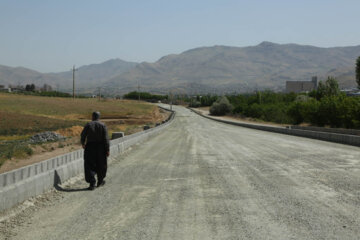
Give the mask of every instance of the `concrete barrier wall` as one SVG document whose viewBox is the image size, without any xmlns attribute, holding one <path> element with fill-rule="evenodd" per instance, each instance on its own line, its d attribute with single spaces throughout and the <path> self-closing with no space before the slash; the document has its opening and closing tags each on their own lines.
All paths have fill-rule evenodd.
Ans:
<svg viewBox="0 0 360 240">
<path fill-rule="evenodd" d="M 83 149 L 62 155 L 31 165 L 20 168 L 15 170 L 0 174 L 0 211 L 7 209 L 31 197 L 41 194 L 62 182 L 83 172 Z M 117 139 L 111 140 L 110 143 L 110 154 L 109 163 L 111 159 L 117 156 L 133 145 L 139 143 L 148 139 L 167 127 L 171 123 L 175 116 L 175 112 L 171 111 L 171 114 L 165 123 L 153 128 Z M 168 111 L 170 110 L 163 108 Z"/>
<path fill-rule="evenodd" d="M 249 128 L 265 131 L 275 132 L 278 133 L 297 136 L 316 139 L 326 141 L 339 143 L 356 146 L 360 146 L 360 136 L 334 133 L 328 132 L 324 132 L 304 130 L 287 128 L 283 127 L 269 126 L 253 124 L 243 123 L 230 121 L 219 119 L 204 115 L 190 108 L 191 111 L 198 114 L 203 117 L 216 121 L 220 122 L 239 126 Z"/>
<path fill-rule="evenodd" d="M 302 130 L 312 131 L 327 132 L 340 134 L 351 135 L 356 135 L 360 136 L 360 130 L 352 129 L 333 128 L 331 128 L 319 127 L 307 126 L 290 126 L 291 129 L 295 129 Z"/>
</svg>

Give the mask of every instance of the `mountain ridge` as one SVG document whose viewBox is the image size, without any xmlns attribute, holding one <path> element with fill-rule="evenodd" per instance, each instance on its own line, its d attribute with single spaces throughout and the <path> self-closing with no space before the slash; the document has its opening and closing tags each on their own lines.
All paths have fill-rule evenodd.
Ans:
<svg viewBox="0 0 360 240">
<path fill-rule="evenodd" d="M 104 92 L 113 95 L 123 94 L 132 90 L 137 90 L 140 84 L 142 90 L 160 93 L 167 93 L 171 91 L 182 93 L 203 93 L 244 92 L 256 89 L 271 89 L 279 92 L 285 88 L 285 81 L 310 80 L 312 76 L 318 76 L 320 80 L 325 79 L 330 75 L 338 78 L 341 87 L 356 87 L 355 76 L 355 62 L 360 53 L 360 45 L 343 47 L 332 47 L 328 48 L 290 43 L 282 44 L 264 41 L 254 46 L 241 47 L 220 45 L 199 47 L 190 49 L 178 54 L 167 54 L 155 62 L 145 62 L 139 63 L 129 62 L 116 58 L 97 64 L 91 64 L 79 67 L 76 76 L 77 90 L 85 92 L 93 92 L 97 87 L 102 86 Z M 72 86 L 72 71 L 44 74 L 30 70 L 28 79 L 43 83 L 48 79 L 47 85 L 60 84 L 69 90 Z M 9 72 L 13 71 L 14 84 L 16 81 L 16 76 L 25 78 L 27 68 L 21 69 L 7 69 L 7 75 L 0 70 L 0 85 L 4 75 L 9 76 Z"/>
<path fill-rule="evenodd" d="M 52 73 L 43 73 L 24 67 L 11 67 L 3 65 L 0 65 L 0 85 L 24 85 L 33 83 L 37 86 L 42 86 L 44 83 L 52 86 L 56 89 L 66 90 L 72 88 L 72 70 L 62 72 Z M 92 89 L 94 89 L 113 77 L 127 71 L 137 65 L 139 63 L 125 61 L 118 58 L 110 59 L 101 63 L 98 63 L 80 66 L 77 70 L 75 76 L 77 88 L 86 91 L 92 92 Z"/>
<path fill-rule="evenodd" d="M 285 81 L 310 80 L 312 76 L 317 75 L 320 79 L 324 79 L 330 74 L 339 73 L 339 82 L 342 87 L 348 87 L 355 86 L 354 67 L 356 57 L 360 55 L 360 45 L 347 47 L 322 48 L 308 45 L 290 44 L 279 44 L 265 41 L 255 46 L 241 47 L 224 46 L 220 45 L 209 47 L 201 47 L 187 50 L 179 54 L 172 54 L 164 56 L 154 63 L 142 63 L 128 72 L 109 80 L 105 85 L 110 86 L 118 86 L 135 87 L 139 83 L 148 91 L 168 92 L 172 89 L 183 89 L 183 92 L 199 92 L 214 91 L 214 88 L 221 92 L 237 91 L 239 92 L 267 88 L 275 90 L 283 90 L 285 86 Z M 185 86 L 194 84 L 201 86 L 205 89 L 190 89 Z M 121 87 L 116 90 L 122 92 Z"/>
</svg>

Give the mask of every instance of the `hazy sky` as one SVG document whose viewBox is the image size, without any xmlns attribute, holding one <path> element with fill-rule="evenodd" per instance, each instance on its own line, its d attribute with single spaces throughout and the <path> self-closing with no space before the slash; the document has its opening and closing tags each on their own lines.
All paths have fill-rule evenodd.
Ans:
<svg viewBox="0 0 360 240">
<path fill-rule="evenodd" d="M 165 55 L 182 52 L 192 48 L 217 45 L 240 46 L 256 45 L 263 41 L 270 41 L 278 43 L 296 43 L 324 47 L 360 45 L 360 30 L 359 0 L 176 0 L 58 0 L 0 0 L 0 65 L 15 66 L 22 66 L 43 72 L 68 71 L 74 63 L 78 66 L 94 63 L 98 63 L 114 58 L 139 62 L 146 61 L 153 62 Z"/>
</svg>

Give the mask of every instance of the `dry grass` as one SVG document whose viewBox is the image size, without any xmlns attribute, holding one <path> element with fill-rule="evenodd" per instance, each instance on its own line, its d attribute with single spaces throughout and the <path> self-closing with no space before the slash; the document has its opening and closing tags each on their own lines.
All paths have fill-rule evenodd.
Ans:
<svg viewBox="0 0 360 240">
<path fill-rule="evenodd" d="M 37 133 L 43 131 L 51 131 L 63 128 L 67 128 L 77 124 L 82 123 L 79 121 L 67 120 L 51 118 L 40 116 L 12 112 L 8 112 L 0 111 L 0 136 L 12 136 L 27 135 Z"/>
<path fill-rule="evenodd" d="M 45 131 L 55 131 L 67 137 L 71 137 L 75 139 L 74 144 L 78 141 L 79 135 L 85 123 L 91 119 L 91 113 L 94 111 L 100 111 L 102 120 L 107 124 L 110 136 L 114 131 L 123 131 L 127 135 L 142 130 L 142 126 L 146 124 L 153 125 L 157 122 L 160 122 L 168 116 L 164 113 L 161 113 L 156 106 L 143 102 L 124 100 L 105 100 L 99 101 L 96 99 L 78 99 L 50 97 L 27 96 L 23 95 L 0 93 L 0 151 L 0 166 L 4 163 L 6 159 L 14 159 L 18 161 L 34 153 L 32 150 L 36 150 L 36 146 L 29 146 L 24 140 L 37 133 Z"/>
<path fill-rule="evenodd" d="M 115 118 L 134 117 L 138 117 L 151 114 L 155 107 L 154 105 L 133 101 L 121 100 L 107 100 L 99 101 L 96 99 L 77 99 L 49 97 L 43 97 L 8 94 L 0 94 L 0 108 L 2 112 L 6 112 L 19 113 L 29 115 L 33 115 L 66 120 L 79 120 L 90 119 L 92 111 L 100 111 L 102 114 L 102 118 Z"/>
</svg>

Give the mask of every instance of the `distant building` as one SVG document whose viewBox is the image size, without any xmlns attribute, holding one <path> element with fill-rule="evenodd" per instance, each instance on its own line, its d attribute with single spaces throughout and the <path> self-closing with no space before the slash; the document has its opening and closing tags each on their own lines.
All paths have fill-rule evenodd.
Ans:
<svg viewBox="0 0 360 240">
<path fill-rule="evenodd" d="M 360 92 L 358 88 L 352 88 L 348 89 L 342 89 L 341 92 L 344 93 L 348 96 L 360 96 Z"/>
<path fill-rule="evenodd" d="M 24 89 L 19 87 L 13 87 L 9 89 L 11 90 L 9 91 L 14 92 L 24 92 Z"/>
<path fill-rule="evenodd" d="M 11 88 L 0 88 L 0 92 L 9 92 L 10 93 L 11 92 Z"/>
<path fill-rule="evenodd" d="M 52 86 L 48 85 L 49 84 L 44 84 L 42 88 L 39 90 L 42 91 L 47 92 L 52 91 Z"/>
<path fill-rule="evenodd" d="M 307 92 L 318 89 L 317 88 L 317 76 L 313 76 L 311 81 L 286 81 L 286 93 L 295 92 L 293 93 Z"/>
</svg>

